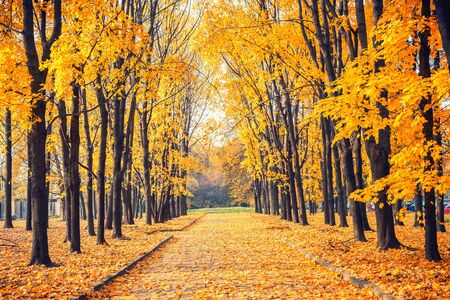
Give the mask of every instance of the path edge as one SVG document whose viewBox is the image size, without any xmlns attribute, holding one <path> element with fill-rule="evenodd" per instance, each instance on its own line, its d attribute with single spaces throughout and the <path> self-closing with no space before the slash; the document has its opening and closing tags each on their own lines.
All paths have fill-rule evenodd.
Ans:
<svg viewBox="0 0 450 300">
<path fill-rule="evenodd" d="M 91 290 L 96 291 L 100 290 L 110 283 L 115 279 L 125 274 L 136 266 L 140 262 L 152 254 L 157 250 L 163 246 L 173 238 L 173 234 L 165 238 L 156 245 L 151 248 L 151 249 L 128 264 L 111 275 L 105 278 L 91 288 Z M 69 299 L 76 300 L 82 300 L 87 299 L 87 291 L 81 295 L 77 297 L 71 298 Z"/>
<path fill-rule="evenodd" d="M 313 261 L 317 264 L 321 265 L 330 270 L 339 274 L 339 276 L 345 280 L 350 282 L 355 285 L 359 288 L 363 289 L 369 287 L 371 292 L 376 296 L 383 300 L 396 300 L 396 297 L 386 292 L 381 288 L 374 283 L 370 281 L 360 278 L 341 268 L 337 267 L 325 260 L 309 252 L 294 244 L 281 235 L 278 235 L 279 240 L 280 239 L 291 248 L 296 251 L 299 252 L 309 259 Z"/>
</svg>

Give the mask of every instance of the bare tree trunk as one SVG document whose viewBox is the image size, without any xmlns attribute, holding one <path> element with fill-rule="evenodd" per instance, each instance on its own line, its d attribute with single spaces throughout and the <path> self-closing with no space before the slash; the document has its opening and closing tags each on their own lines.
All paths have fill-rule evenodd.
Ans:
<svg viewBox="0 0 450 300">
<path fill-rule="evenodd" d="M 71 252 L 81 253 L 80 228 L 80 186 L 79 165 L 78 167 L 79 159 L 80 137 L 79 131 L 80 105 L 80 87 L 73 83 L 72 112 L 70 130 L 70 149 L 69 172 L 69 178 L 71 197 L 71 231 L 70 248 Z"/>
<path fill-rule="evenodd" d="M 93 202 L 94 204 L 93 195 L 94 191 L 93 190 L 93 157 L 94 147 L 92 143 L 90 132 L 90 126 L 88 117 L 87 106 L 86 92 L 84 89 L 82 92 L 83 110 L 84 128 L 86 140 L 87 162 L 87 178 L 88 176 L 87 185 L 87 209 L 88 231 L 89 236 L 95 236 L 94 223 L 94 219 Z"/>
<path fill-rule="evenodd" d="M 6 109 L 5 124 L 5 131 L 6 145 L 5 149 L 6 163 L 6 170 L 4 179 L 5 193 L 5 207 L 4 224 L 4 228 L 13 228 L 12 219 L 12 142 L 11 119 L 11 111 L 8 109 Z"/>
<path fill-rule="evenodd" d="M 104 235 L 105 229 L 105 178 L 106 156 L 107 145 L 108 125 L 108 114 L 105 101 L 106 103 L 105 97 L 101 88 L 101 79 L 102 78 L 98 77 L 96 83 L 99 85 L 96 89 L 96 95 L 99 107 L 100 113 L 100 141 L 98 157 L 97 185 L 98 208 L 97 227 L 97 244 L 105 244 L 106 242 Z"/>
<path fill-rule="evenodd" d="M 63 173 L 63 179 L 65 195 L 65 206 L 64 204 L 65 212 L 66 230 L 66 234 L 65 241 L 67 242 L 71 240 L 71 195 L 69 183 L 69 155 L 70 157 L 69 148 L 69 137 L 67 131 L 67 115 L 66 106 L 64 101 L 60 101 L 58 104 L 58 112 L 60 120 L 59 133 L 60 138 L 61 142 L 62 153 Z"/>
<path fill-rule="evenodd" d="M 436 217 L 437 225 L 437 230 L 440 232 L 446 232 L 444 209 L 445 211 L 444 202 L 444 195 L 440 194 L 438 195 L 437 196 L 437 219 Z M 442 152 L 440 153 L 441 157 L 437 163 L 437 167 L 438 173 L 439 176 L 443 176 L 444 170 L 444 157 Z M 437 131 L 438 131 L 435 139 L 438 146 L 442 146 L 442 136 L 441 129 L 438 128 Z"/>
<path fill-rule="evenodd" d="M 110 189 L 110 190 L 106 200 L 107 201 L 106 206 L 107 207 L 105 227 L 106 229 L 111 230 L 113 229 L 113 224 L 112 226 L 113 220 L 113 194 L 112 185 Z"/>
<path fill-rule="evenodd" d="M 353 162 L 352 151 L 350 147 L 350 141 L 347 139 L 343 139 L 340 144 L 343 158 L 343 170 L 346 183 L 347 195 L 351 195 L 356 189 L 356 180 L 354 170 L 354 166 Z M 359 202 L 356 202 L 350 199 L 350 208 L 352 217 L 353 225 L 354 239 L 355 241 L 366 242 L 367 240 L 365 237 L 361 211 L 360 212 L 361 207 Z"/>
<path fill-rule="evenodd" d="M 28 135 L 27 140 L 27 193 L 26 214 L 26 231 L 31 231 L 32 229 L 32 202 L 31 198 L 32 190 L 31 167 L 32 162 L 31 143 L 30 138 Z"/>
<path fill-rule="evenodd" d="M 450 0 L 433 0 L 436 8 L 436 13 L 438 21 L 443 47 L 447 58 L 450 57 Z M 450 64 L 448 64 L 449 71 L 450 73 Z"/>
<path fill-rule="evenodd" d="M 124 144 L 124 133 L 123 129 L 124 125 L 125 101 L 126 101 L 124 97 L 114 97 L 114 124 L 113 128 L 114 132 L 114 154 L 113 174 L 112 193 L 113 199 L 112 203 L 113 215 L 113 238 L 122 238 L 122 232 L 121 227 L 122 223 L 122 202 L 121 197 L 123 177 L 122 168 L 122 159 Z"/>
<path fill-rule="evenodd" d="M 340 219 L 339 227 L 348 227 L 348 225 L 346 217 L 345 206 L 343 194 L 342 179 L 341 167 L 338 146 L 334 144 L 333 149 L 333 155 L 335 163 L 334 166 L 335 170 L 336 186 L 337 190 L 338 206 L 338 211 Z"/>
<path fill-rule="evenodd" d="M 23 16 L 23 39 L 28 71 L 31 76 L 31 91 L 36 100 L 33 104 L 31 110 L 31 114 L 39 121 L 32 124 L 29 134 L 31 161 L 31 186 L 32 220 L 32 250 L 30 264 L 35 265 L 42 264 L 48 266 L 52 265 L 49 255 L 48 248 L 47 223 L 48 221 L 48 205 L 46 195 L 46 140 L 47 136 L 46 127 L 46 109 L 45 94 L 42 88 L 46 80 L 47 74 L 47 70 L 40 70 L 40 63 L 35 40 L 34 5 L 32 0 L 22 0 Z M 50 56 L 50 50 L 53 43 L 61 33 L 61 0 L 55 0 L 53 3 L 53 29 L 51 37 L 48 41 L 45 35 L 46 29 L 46 11 L 40 13 L 41 28 L 40 29 L 44 34 L 40 36 L 43 47 L 41 61 L 47 60 Z"/>
<path fill-rule="evenodd" d="M 424 194 L 425 230 L 425 256 L 428 261 L 440 261 L 441 257 L 438 248 L 437 236 L 436 213 L 435 201 L 436 197 L 434 188 L 429 189 L 424 189 Z M 425 28 L 419 32 L 420 43 L 419 58 L 419 75 L 425 78 L 429 78 L 431 75 L 430 62 L 430 47 L 428 41 L 430 34 L 430 28 L 425 24 Z M 423 132 L 425 140 L 425 145 L 434 140 L 434 136 L 433 132 L 434 126 L 433 106 L 431 95 L 423 96 L 419 104 L 420 110 L 425 121 L 423 124 Z M 425 164 L 424 172 L 426 173 L 431 171 L 434 167 L 435 163 L 432 155 L 432 151 L 427 147 L 427 152 L 424 158 Z M 430 0 L 422 0 L 421 14 L 423 18 L 429 19 L 431 15 Z"/>
</svg>

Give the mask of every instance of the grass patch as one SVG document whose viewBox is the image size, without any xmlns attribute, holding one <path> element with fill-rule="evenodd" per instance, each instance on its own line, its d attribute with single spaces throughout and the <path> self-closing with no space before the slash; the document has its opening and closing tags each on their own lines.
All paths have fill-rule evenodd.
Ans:
<svg viewBox="0 0 450 300">
<path fill-rule="evenodd" d="M 217 208 L 208 208 L 192 209 L 188 210 L 188 214 L 209 213 L 207 214 L 220 213 L 239 213 L 254 212 L 254 208 L 252 207 L 221 207 Z"/>
</svg>

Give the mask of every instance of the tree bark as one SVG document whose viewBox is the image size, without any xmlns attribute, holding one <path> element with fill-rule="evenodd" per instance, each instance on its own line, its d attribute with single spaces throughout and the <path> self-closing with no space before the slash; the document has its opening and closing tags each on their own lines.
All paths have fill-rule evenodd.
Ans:
<svg viewBox="0 0 450 300">
<path fill-rule="evenodd" d="M 60 101 L 57 106 L 60 120 L 59 133 L 60 138 L 61 142 L 62 153 L 63 175 L 63 181 L 65 198 L 64 209 L 65 209 L 66 233 L 65 241 L 68 242 L 71 240 L 71 195 L 69 181 L 69 170 L 70 162 L 69 164 L 70 157 L 69 142 L 69 138 L 67 128 L 67 115 L 66 106 L 64 101 Z"/>
<path fill-rule="evenodd" d="M 8 109 L 6 109 L 5 124 L 5 133 L 6 145 L 5 149 L 6 165 L 5 175 L 4 179 L 5 193 L 5 207 L 4 224 L 4 228 L 13 228 L 12 217 L 12 142 L 11 119 L 11 111 Z"/>
<path fill-rule="evenodd" d="M 346 216 L 345 206 L 343 192 L 342 181 L 341 164 L 341 160 L 339 156 L 339 152 L 338 147 L 339 146 L 335 145 L 333 147 L 333 155 L 335 163 L 334 166 L 335 172 L 336 184 L 338 203 L 338 211 L 340 220 L 339 227 L 348 227 Z"/>
<path fill-rule="evenodd" d="M 81 212 L 80 216 L 81 220 L 87 220 L 86 209 L 86 204 L 84 199 L 84 195 L 81 191 L 80 194 L 80 209 L 81 207 L 80 212 Z"/>
<path fill-rule="evenodd" d="M 395 204 L 394 215 L 394 221 L 395 219 L 394 225 L 403 226 L 404 226 L 404 223 L 401 218 L 401 210 L 403 207 L 403 201 L 401 200 L 397 200 Z"/>
<path fill-rule="evenodd" d="M 441 257 L 438 249 L 436 217 L 435 196 L 435 192 L 434 188 L 424 188 L 424 195 L 425 229 L 425 256 L 428 261 L 440 261 Z M 425 121 L 423 124 L 424 146 L 428 146 L 428 143 L 434 142 L 434 136 L 433 132 L 434 126 L 434 121 L 432 105 L 433 105 L 431 95 L 423 96 L 419 104 L 420 110 Z M 431 75 L 430 62 L 430 49 L 428 41 L 430 34 L 430 28 L 426 24 L 424 29 L 419 32 L 420 45 L 419 56 L 419 75 L 424 78 L 429 78 Z M 425 164 L 424 173 L 432 172 L 435 164 L 432 154 L 432 150 L 428 148 L 424 159 Z M 431 15 L 430 0 L 422 0 L 422 5 L 421 14 L 424 19 L 429 19 Z"/>
<path fill-rule="evenodd" d="M 123 181 L 125 174 L 126 176 L 126 187 L 123 191 L 123 204 L 125 211 L 125 220 L 127 224 L 134 224 L 134 220 L 132 211 L 131 192 L 132 170 L 132 166 L 133 162 L 132 157 L 132 150 L 134 138 L 134 122 L 136 107 L 136 95 L 133 95 L 130 106 L 126 134 L 125 149 L 123 156 L 123 161 L 120 173 Z"/>
<path fill-rule="evenodd" d="M 437 196 L 437 219 L 436 217 L 437 225 L 437 230 L 440 232 L 446 232 L 445 221 L 445 216 L 444 212 L 445 208 L 444 203 L 444 195 L 440 194 L 438 195 Z M 437 168 L 438 174 L 439 176 L 443 176 L 444 172 L 444 154 L 442 150 L 440 154 L 441 156 L 437 164 Z M 436 130 L 438 131 L 435 138 L 436 139 L 436 143 L 438 146 L 442 147 L 442 133 L 440 127 Z"/>
<path fill-rule="evenodd" d="M 46 109 L 45 94 L 42 88 L 46 80 L 47 74 L 47 70 L 41 70 L 35 39 L 34 28 L 34 5 L 32 0 L 22 0 L 23 16 L 23 39 L 28 71 L 31 77 L 31 92 L 35 97 L 35 101 L 31 108 L 31 114 L 39 121 L 33 122 L 29 135 L 31 159 L 31 185 L 32 219 L 32 247 L 30 265 L 35 265 L 42 264 L 48 266 L 52 266 L 48 250 L 47 222 L 48 220 L 48 205 L 46 195 L 46 140 L 47 136 L 46 127 Z M 53 31 L 49 41 L 45 36 L 46 28 L 41 25 L 41 31 L 45 33 L 41 38 L 42 46 L 42 61 L 47 60 L 50 56 L 50 50 L 53 43 L 61 33 L 61 0 L 55 0 L 53 3 Z M 43 25 L 45 26 L 46 12 L 42 12 L 40 17 Z"/>
<path fill-rule="evenodd" d="M 361 153 L 361 147 L 362 149 L 360 131 L 359 129 L 355 136 L 354 145 L 355 166 L 355 170 L 356 188 L 359 189 L 363 189 L 364 187 L 363 172 L 362 167 L 363 169 L 363 163 Z M 360 212 L 364 230 L 367 231 L 372 231 L 368 221 L 366 206 L 366 202 L 358 202 L 359 208 L 359 212 Z"/>
<path fill-rule="evenodd" d="M 146 204 L 146 224 L 151 226 L 152 222 L 152 218 L 154 211 L 154 206 L 152 194 L 151 189 L 151 167 L 149 151 L 149 146 L 148 129 L 149 125 L 148 114 L 149 114 L 147 102 L 144 102 L 143 105 L 142 112 L 140 116 L 140 124 L 142 147 L 142 151 L 143 158 L 142 158 L 144 177 L 143 186 L 144 184 L 144 193 Z M 150 109 L 150 115 L 152 110 Z"/>
<path fill-rule="evenodd" d="M 287 155 L 286 168 L 289 181 L 289 186 L 290 202 L 292 210 L 292 219 L 294 223 L 299 223 L 298 207 L 297 202 L 297 193 L 295 183 L 295 177 L 292 165 L 292 152 L 291 143 L 289 139 L 286 144 Z"/>
<path fill-rule="evenodd" d="M 378 143 L 373 136 L 367 137 L 365 141 L 366 151 L 370 162 L 372 177 L 373 181 L 386 177 L 390 171 L 389 157 L 391 149 L 390 138 L 391 134 L 389 125 L 385 128 L 378 131 Z M 392 205 L 388 204 L 387 193 L 387 187 L 379 192 L 377 201 L 375 205 L 375 209 L 377 224 L 377 245 L 382 251 L 390 248 L 399 248 L 400 244 L 397 239 L 395 233 L 392 211 Z M 373 21 L 375 27 L 383 12 L 383 0 L 373 0 Z M 377 101 L 376 106 L 379 112 L 380 117 L 385 119 L 389 117 L 389 111 L 381 102 Z M 384 66 L 384 60 L 379 60 L 375 62 L 374 71 L 375 73 L 379 72 L 380 67 Z M 387 99 L 387 91 L 382 90 L 379 97 Z M 373 42 L 376 48 L 378 43 L 374 37 Z"/>
<path fill-rule="evenodd" d="M 101 87 L 101 79 L 99 76 L 96 81 L 97 86 L 96 89 L 96 97 L 98 102 L 100 113 L 100 140 L 98 158 L 97 183 L 98 210 L 97 225 L 97 244 L 105 244 L 106 242 L 104 235 L 105 229 L 105 178 L 106 156 L 107 145 L 108 125 L 108 112 L 106 106 L 106 99 Z"/>
<path fill-rule="evenodd" d="M 88 177 L 86 188 L 87 186 L 87 210 L 88 232 L 89 236 L 95 236 L 94 223 L 94 216 L 93 205 L 94 201 L 93 196 L 94 191 L 93 188 L 93 157 L 94 147 L 92 143 L 90 132 L 90 127 L 88 115 L 87 106 L 86 91 L 84 90 L 82 91 L 83 111 L 84 125 L 84 129 L 86 140 L 87 164 L 87 179 Z"/>
<path fill-rule="evenodd" d="M 70 251 L 72 252 L 81 253 L 80 226 L 80 189 L 79 160 L 80 136 L 79 130 L 80 106 L 80 88 L 77 84 L 73 84 L 72 88 L 73 92 L 72 101 L 72 112 L 70 128 L 70 149 L 69 172 L 69 178 L 71 197 L 71 228 Z"/>
<path fill-rule="evenodd" d="M 343 170 L 345 181 L 346 181 L 347 195 L 351 195 L 356 189 L 356 183 L 352 153 L 350 146 L 350 141 L 347 139 L 343 139 L 340 144 L 343 158 Z M 354 239 L 355 241 L 366 242 L 367 240 L 365 237 L 361 211 L 360 210 L 361 207 L 357 201 L 350 200 L 350 206 L 353 224 Z"/>
<path fill-rule="evenodd" d="M 107 197 L 106 202 L 107 200 L 106 207 L 107 211 L 106 212 L 107 215 L 106 216 L 105 228 L 112 231 L 113 227 L 113 188 L 111 183 L 111 189 L 110 187 L 109 194 L 108 193 L 106 197 Z"/>
<path fill-rule="evenodd" d="M 323 202 L 322 206 L 324 215 L 324 221 L 325 225 L 330 223 L 329 216 L 330 218 L 329 211 L 329 199 L 328 186 L 327 163 L 326 142 L 327 140 L 326 135 L 325 122 L 325 118 L 321 116 L 320 121 L 321 128 L 322 146 L 322 160 L 320 164 L 321 169 L 322 181 L 322 186 Z"/>
<path fill-rule="evenodd" d="M 436 8 L 436 14 L 438 21 L 439 29 L 441 37 L 444 50 L 447 58 L 450 58 L 450 0 L 433 0 Z M 450 73 L 450 64 L 447 63 L 449 71 Z"/>
<path fill-rule="evenodd" d="M 32 229 L 32 199 L 31 201 L 32 189 L 31 168 L 32 162 L 31 143 L 30 138 L 28 133 L 27 142 L 27 193 L 26 214 L 26 231 L 31 231 Z"/>
<path fill-rule="evenodd" d="M 125 103 L 126 101 L 124 97 L 115 96 L 114 101 L 114 121 L 113 132 L 114 136 L 113 159 L 113 174 L 112 193 L 113 199 L 112 203 L 113 217 L 113 231 L 112 238 L 122 238 L 122 202 L 121 197 L 123 177 L 122 168 L 122 158 L 124 147 L 124 123 Z"/>
</svg>

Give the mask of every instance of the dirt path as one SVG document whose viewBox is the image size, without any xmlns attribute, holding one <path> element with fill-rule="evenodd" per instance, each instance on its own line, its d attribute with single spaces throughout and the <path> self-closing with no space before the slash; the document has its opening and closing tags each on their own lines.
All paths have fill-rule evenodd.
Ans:
<svg viewBox="0 0 450 300">
<path fill-rule="evenodd" d="M 259 299 L 268 299 L 280 298 L 284 299 L 325 298 L 359 298 L 368 297 L 368 293 L 358 289 L 349 283 L 339 278 L 337 274 L 317 265 L 289 247 L 276 237 L 276 229 L 271 228 L 260 219 L 249 213 L 228 213 L 226 214 L 208 214 L 186 231 L 179 232 L 168 245 L 144 261 L 127 275 L 118 279 L 111 285 L 106 287 L 104 291 L 96 295 L 100 298 L 131 299 Z"/>
</svg>

